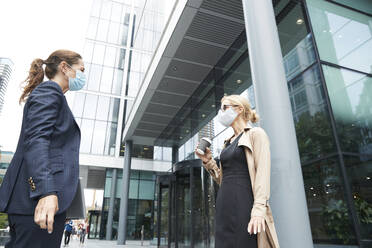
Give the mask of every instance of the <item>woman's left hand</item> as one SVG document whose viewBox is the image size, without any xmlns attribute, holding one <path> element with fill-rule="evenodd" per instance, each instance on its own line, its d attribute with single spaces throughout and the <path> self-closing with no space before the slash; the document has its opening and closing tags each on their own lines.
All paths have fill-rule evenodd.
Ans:
<svg viewBox="0 0 372 248">
<path fill-rule="evenodd" d="M 247 229 L 249 234 L 256 234 L 261 232 L 261 231 L 265 232 L 265 219 L 263 217 L 255 216 L 251 218 Z"/>
</svg>

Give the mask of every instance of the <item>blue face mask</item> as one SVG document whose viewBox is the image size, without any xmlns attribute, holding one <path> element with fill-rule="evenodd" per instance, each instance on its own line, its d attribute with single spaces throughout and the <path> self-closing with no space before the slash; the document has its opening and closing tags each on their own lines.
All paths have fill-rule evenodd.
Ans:
<svg viewBox="0 0 372 248">
<path fill-rule="evenodd" d="M 79 70 L 74 70 L 70 65 L 69 67 L 76 72 L 76 74 L 75 78 L 73 78 L 69 77 L 69 90 L 73 91 L 77 91 L 82 89 L 85 85 L 87 80 L 85 74 Z"/>
</svg>

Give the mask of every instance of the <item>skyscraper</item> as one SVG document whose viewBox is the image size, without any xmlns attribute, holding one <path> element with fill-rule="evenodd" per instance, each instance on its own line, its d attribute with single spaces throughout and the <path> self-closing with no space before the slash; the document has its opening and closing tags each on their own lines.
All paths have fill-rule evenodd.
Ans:
<svg viewBox="0 0 372 248">
<path fill-rule="evenodd" d="M 13 68 L 13 62 L 8 58 L 4 58 L 0 57 L 0 116 L 1 114 L 4 103 L 7 86 L 11 77 L 11 75 Z"/>
</svg>

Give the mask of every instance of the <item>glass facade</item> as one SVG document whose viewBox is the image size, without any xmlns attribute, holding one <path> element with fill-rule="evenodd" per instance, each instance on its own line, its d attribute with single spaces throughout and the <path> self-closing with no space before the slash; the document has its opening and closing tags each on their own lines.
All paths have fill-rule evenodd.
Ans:
<svg viewBox="0 0 372 248">
<path fill-rule="evenodd" d="M 130 240 L 141 240 L 141 233 L 142 225 L 144 228 L 144 237 L 147 241 L 153 238 L 154 227 L 154 218 L 153 213 L 154 209 L 155 187 L 155 181 L 156 177 L 154 172 L 148 171 L 131 170 L 131 174 L 129 190 L 128 212 L 127 237 Z M 123 181 L 122 183 L 123 173 L 123 169 L 117 169 L 116 185 L 116 189 L 111 189 L 111 185 L 113 178 L 113 169 L 106 169 L 106 179 L 105 184 L 103 206 L 101 216 L 100 239 L 106 239 L 106 227 L 108 219 L 108 213 L 109 209 L 110 197 L 112 190 L 115 190 L 114 209 L 113 216 L 112 235 L 111 239 L 116 240 L 118 233 L 119 213 Z"/>
<path fill-rule="evenodd" d="M 119 1 L 113 0 L 93 0 L 84 49 L 83 56 L 88 80 L 83 90 L 75 94 L 72 110 L 77 122 L 82 129 L 81 153 L 108 156 L 123 156 L 124 144 L 120 145 L 120 135 L 125 124 L 124 120 L 128 115 L 134 99 L 137 93 L 170 14 L 175 0 L 159 1 L 152 0 L 142 1 L 123 0 Z"/>
<path fill-rule="evenodd" d="M 278 0 L 273 2 L 296 133 L 303 174 L 304 184 L 314 244 L 345 245 L 367 247 L 372 246 L 372 180 L 371 116 L 372 108 L 372 78 L 371 69 L 372 15 L 365 1 L 334 1 L 312 0 L 303 1 L 291 0 Z M 232 134 L 232 129 L 222 127 L 215 118 L 222 96 L 226 94 L 244 94 L 255 108 L 254 98 L 245 33 L 242 33 L 212 71 L 195 91 L 190 99 L 181 109 L 158 139 L 156 144 L 162 146 L 171 145 L 170 141 L 178 143 L 178 161 L 186 167 L 192 165 L 195 157 L 193 150 L 200 137 L 200 132 L 207 126 L 212 126 L 212 150 L 214 156 L 218 156 L 225 138 Z M 214 211 L 213 200 L 200 194 L 200 187 L 207 191 L 212 188 L 196 168 L 173 171 L 174 179 L 170 179 L 165 192 L 166 204 L 161 198 L 161 207 L 166 207 L 165 213 L 162 208 L 157 212 L 162 220 L 164 213 L 170 216 L 168 222 L 161 222 L 158 226 L 159 244 L 174 247 L 175 243 L 181 246 L 202 247 L 213 247 L 213 214 L 206 214 Z M 174 226 L 176 234 L 166 233 Z"/>
</svg>

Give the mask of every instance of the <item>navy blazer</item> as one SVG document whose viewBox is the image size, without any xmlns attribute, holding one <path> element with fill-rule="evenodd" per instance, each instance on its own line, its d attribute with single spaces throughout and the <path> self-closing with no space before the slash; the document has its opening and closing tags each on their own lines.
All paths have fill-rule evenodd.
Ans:
<svg viewBox="0 0 372 248">
<path fill-rule="evenodd" d="M 0 189 L 0 212 L 5 212 L 9 214 L 20 214 L 33 215 L 35 208 L 40 197 L 49 193 L 56 192 L 58 198 L 59 210 L 57 214 L 66 211 L 70 205 L 76 193 L 79 177 L 79 164 L 80 130 L 67 103 L 66 99 L 60 86 L 56 82 L 50 81 L 42 83 L 35 88 L 29 96 L 24 107 L 22 126 L 17 148 L 13 158 L 8 168 Z"/>
</svg>

